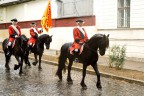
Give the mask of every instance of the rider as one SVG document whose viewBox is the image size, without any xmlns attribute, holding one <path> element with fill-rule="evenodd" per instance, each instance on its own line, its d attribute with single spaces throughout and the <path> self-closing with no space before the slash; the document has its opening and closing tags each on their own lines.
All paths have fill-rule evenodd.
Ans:
<svg viewBox="0 0 144 96">
<path fill-rule="evenodd" d="M 28 51 L 32 49 L 32 47 L 34 47 L 37 37 L 38 39 L 38 34 L 40 34 L 44 31 L 41 29 L 42 30 L 38 30 L 37 26 L 36 28 L 36 23 L 34 22 L 31 23 L 30 34 L 31 36 L 28 42 Z"/>
<path fill-rule="evenodd" d="M 74 53 L 79 53 L 81 45 L 88 40 L 88 38 L 87 34 L 85 30 L 82 26 L 84 23 L 84 21 L 80 19 L 78 19 L 77 21 L 76 19 L 77 28 L 76 26 L 73 30 L 73 33 L 74 41 L 71 47 L 70 48 L 70 54 L 74 55 L 72 54 Z"/>
<path fill-rule="evenodd" d="M 11 24 L 12 23 L 9 27 L 8 29 L 9 33 L 9 38 L 8 47 L 8 51 L 6 55 L 9 56 L 12 54 L 12 50 L 13 46 L 14 43 L 16 38 L 18 38 L 21 34 L 21 30 L 20 26 L 17 25 L 18 21 L 15 17 L 14 19 L 11 20 Z"/>
</svg>

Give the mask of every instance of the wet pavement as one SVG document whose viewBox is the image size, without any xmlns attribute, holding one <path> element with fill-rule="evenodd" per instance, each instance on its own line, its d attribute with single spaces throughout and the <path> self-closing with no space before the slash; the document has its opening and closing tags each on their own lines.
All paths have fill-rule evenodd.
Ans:
<svg viewBox="0 0 144 96">
<path fill-rule="evenodd" d="M 129 83 L 124 81 L 116 80 L 109 78 L 101 77 L 101 81 L 103 89 L 104 90 L 100 91 L 96 88 L 96 81 L 97 79 L 95 75 L 87 74 L 86 77 L 85 84 L 86 82 L 88 88 L 85 90 L 81 88 L 80 83 L 82 76 L 82 72 L 80 71 L 76 71 L 72 70 L 72 74 L 73 84 L 67 84 L 66 78 L 68 74 L 64 74 L 63 77 L 63 81 L 61 82 L 59 82 L 59 80 L 56 76 L 55 78 L 55 74 L 57 67 L 57 66 L 50 65 L 48 64 L 42 63 L 42 66 L 43 70 L 41 71 L 38 70 L 38 66 L 33 66 L 30 68 L 25 66 L 25 64 L 23 68 L 24 74 L 25 75 L 19 76 L 18 71 L 13 70 L 14 64 L 16 63 L 15 58 L 12 58 L 10 64 L 11 69 L 10 71 L 6 71 L 4 67 L 4 65 L 5 59 L 3 54 L 0 54 L 1 59 L 0 60 L 0 96 L 144 96 L 144 86 L 142 86 L 134 84 Z"/>
</svg>

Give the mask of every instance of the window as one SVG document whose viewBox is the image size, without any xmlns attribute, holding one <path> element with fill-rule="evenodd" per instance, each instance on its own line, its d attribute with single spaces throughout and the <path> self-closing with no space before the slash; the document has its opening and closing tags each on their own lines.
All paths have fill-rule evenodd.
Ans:
<svg viewBox="0 0 144 96">
<path fill-rule="evenodd" d="M 117 16 L 118 20 L 118 28 L 130 28 L 130 0 L 118 0 L 118 18 Z"/>
</svg>

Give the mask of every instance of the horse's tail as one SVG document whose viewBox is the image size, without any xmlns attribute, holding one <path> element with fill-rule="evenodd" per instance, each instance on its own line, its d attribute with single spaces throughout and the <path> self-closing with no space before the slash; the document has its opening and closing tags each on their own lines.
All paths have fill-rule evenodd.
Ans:
<svg viewBox="0 0 144 96">
<path fill-rule="evenodd" d="M 2 46 L 4 53 L 6 50 L 8 42 L 8 38 L 7 38 L 2 42 Z"/>
<path fill-rule="evenodd" d="M 66 69 L 66 65 L 65 65 L 67 58 L 68 54 L 69 50 L 68 52 L 69 48 L 69 43 L 64 44 L 61 48 L 60 53 L 60 54 L 58 62 L 58 69 L 56 73 L 56 76 L 57 74 L 60 80 L 62 79 L 62 71 L 63 69 L 65 73 Z"/>
</svg>

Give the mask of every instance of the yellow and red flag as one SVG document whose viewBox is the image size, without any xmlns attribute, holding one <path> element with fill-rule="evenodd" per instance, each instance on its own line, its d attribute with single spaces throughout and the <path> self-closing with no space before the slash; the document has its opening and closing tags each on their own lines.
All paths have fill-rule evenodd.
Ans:
<svg viewBox="0 0 144 96">
<path fill-rule="evenodd" d="M 49 28 L 52 27 L 52 23 L 51 12 L 51 5 L 50 0 L 48 0 L 48 4 L 41 19 L 41 24 L 43 29 L 44 28 L 48 33 Z"/>
</svg>

